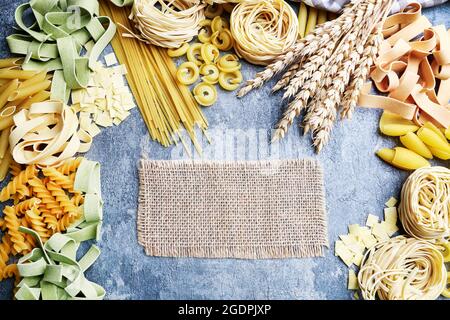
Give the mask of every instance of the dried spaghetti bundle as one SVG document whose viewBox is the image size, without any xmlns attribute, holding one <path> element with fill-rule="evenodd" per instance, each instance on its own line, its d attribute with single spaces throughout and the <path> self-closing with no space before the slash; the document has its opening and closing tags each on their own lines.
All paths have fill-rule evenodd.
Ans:
<svg viewBox="0 0 450 320">
<path fill-rule="evenodd" d="M 409 176 L 402 188 L 402 197 L 399 209 L 400 218 L 406 232 L 410 235 L 418 239 L 430 240 L 434 239 L 441 240 L 450 236 L 449 214 L 450 202 L 450 170 L 444 167 L 426 167 L 417 170 Z"/>
<path fill-rule="evenodd" d="M 297 32 L 298 26 L 296 14 L 290 5 L 283 0 L 250 0 L 238 4 L 232 11 L 230 20 L 231 30 L 235 43 L 235 49 L 238 54 L 249 62 L 258 65 L 266 65 L 272 62 L 276 58 L 287 51 L 290 47 L 294 45 L 297 39 Z"/>
<path fill-rule="evenodd" d="M 200 21 L 204 19 L 204 9 L 205 5 L 200 3 L 200 1 L 178 0 L 171 1 L 167 0 L 135 0 L 132 8 L 132 12 L 130 18 L 135 22 L 135 28 L 139 31 L 139 35 L 134 33 L 128 28 L 129 36 L 136 37 L 142 41 L 162 47 L 171 48 L 178 48 L 184 43 L 191 41 L 198 33 Z"/>
<path fill-rule="evenodd" d="M 284 99 L 291 100 L 277 126 L 273 140 L 277 140 L 283 138 L 296 117 L 306 110 L 304 121 L 305 132 L 312 132 L 314 145 L 318 153 L 329 140 L 331 131 L 339 113 L 344 117 L 350 117 L 355 106 L 360 92 L 367 78 L 383 37 L 380 31 L 380 21 L 384 20 L 391 8 L 392 0 L 352 0 L 347 4 L 339 18 L 332 21 L 325 22 L 290 48 L 286 53 L 280 56 L 264 70 L 257 74 L 255 78 L 248 81 L 238 94 L 240 98 L 253 89 L 257 88 L 280 72 L 286 70 L 280 81 L 275 85 L 274 90 L 285 89 Z"/>
<path fill-rule="evenodd" d="M 420 240 L 413 238 L 406 238 L 402 236 L 398 236 L 370 248 L 364 256 L 358 276 L 358 280 L 364 300 L 373 300 L 377 297 L 382 300 L 434 300 L 441 294 L 446 287 L 447 281 L 447 274 L 442 254 L 435 245 L 427 241 Z"/>
</svg>

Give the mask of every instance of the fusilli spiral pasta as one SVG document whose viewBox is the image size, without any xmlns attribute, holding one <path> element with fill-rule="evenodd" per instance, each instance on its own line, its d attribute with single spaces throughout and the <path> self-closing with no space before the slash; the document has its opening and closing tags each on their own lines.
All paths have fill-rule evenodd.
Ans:
<svg viewBox="0 0 450 320">
<path fill-rule="evenodd" d="M 21 222 L 16 215 L 14 208 L 10 206 L 6 206 L 3 211 L 5 222 L 8 229 L 8 233 L 10 236 L 11 242 L 13 243 L 13 247 L 17 253 L 21 253 L 23 251 L 27 251 L 31 249 L 30 244 L 25 241 L 25 237 L 18 230 L 21 224 Z"/>
<path fill-rule="evenodd" d="M 56 169 L 60 172 L 65 175 L 68 175 L 76 171 L 78 168 L 83 158 L 79 157 L 75 158 L 72 158 L 65 161 L 59 166 Z"/>
<path fill-rule="evenodd" d="M 46 184 L 48 190 L 55 199 L 58 202 L 64 213 L 67 213 L 72 215 L 76 215 L 77 213 L 77 209 L 65 192 L 60 186 L 55 183 L 51 181 Z"/>
<path fill-rule="evenodd" d="M 41 202 L 42 201 L 38 198 L 34 197 L 29 199 L 28 199 L 18 203 L 14 206 L 16 214 L 16 215 L 20 215 L 24 214 L 27 210 L 29 210 L 34 207 L 38 206 Z"/>
<path fill-rule="evenodd" d="M 32 229 L 36 231 L 40 236 L 43 242 L 45 242 L 50 236 L 50 235 L 47 228 L 46 229 L 46 224 L 44 221 L 44 219 L 39 211 L 36 207 L 33 207 L 25 213 L 26 218 L 30 225 Z"/>
<path fill-rule="evenodd" d="M 74 186 L 74 182 L 70 177 L 63 174 L 54 168 L 53 167 L 49 167 L 47 168 L 43 168 L 42 170 L 43 174 L 56 184 L 70 192 L 74 193 L 73 186 Z"/>
<path fill-rule="evenodd" d="M 63 211 L 58 202 L 47 188 L 42 180 L 36 177 L 28 181 L 28 183 L 32 186 L 34 195 L 42 200 L 42 204 L 45 204 L 46 208 L 55 216 L 61 215 Z M 41 207 L 41 212 L 42 210 L 42 205 Z"/>
<path fill-rule="evenodd" d="M 35 165 L 29 165 L 26 169 L 22 171 L 7 184 L 0 192 L 0 201 L 3 202 L 9 199 L 13 195 L 17 193 L 24 196 L 29 194 L 29 190 L 26 185 L 26 183 L 37 175 L 37 171 Z"/>
<path fill-rule="evenodd" d="M 10 236 L 7 234 L 5 234 L 2 238 L 0 245 L 0 270 L 4 269 L 9 259 L 9 256 L 11 252 L 11 243 Z"/>
</svg>

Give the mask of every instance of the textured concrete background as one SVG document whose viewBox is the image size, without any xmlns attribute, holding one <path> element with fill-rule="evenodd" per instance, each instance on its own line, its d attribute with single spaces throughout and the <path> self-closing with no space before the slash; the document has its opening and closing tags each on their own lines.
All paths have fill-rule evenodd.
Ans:
<svg viewBox="0 0 450 320">
<path fill-rule="evenodd" d="M 347 268 L 333 253 L 333 244 L 323 258 L 309 259 L 262 260 L 206 259 L 180 259 L 147 257 L 137 242 L 136 229 L 136 212 L 138 187 L 137 170 L 139 159 L 143 156 L 154 159 L 168 159 L 179 153 L 180 149 L 165 149 L 150 139 L 139 112 L 136 108 L 130 117 L 118 127 L 106 129 L 94 139 L 93 146 L 86 156 L 102 164 L 102 188 L 105 202 L 102 240 L 98 243 L 103 253 L 87 274 L 88 278 L 104 286 L 109 299 L 351 299 L 351 293 L 346 290 Z M 382 217 L 384 203 L 391 195 L 397 195 L 407 174 L 391 167 L 380 161 L 374 154 L 378 148 L 395 146 L 399 141 L 380 135 L 377 128 L 380 111 L 359 109 L 351 121 L 340 122 L 335 127 L 331 142 L 319 156 L 314 155 L 309 137 L 301 137 L 296 125 L 291 129 L 287 138 L 280 146 L 279 158 L 293 158 L 316 157 L 324 166 L 329 226 L 329 240 L 332 245 L 340 233 L 346 233 L 348 224 L 357 223 L 364 224 L 368 212 Z M 224 153 L 214 151 L 219 145 L 224 148 L 226 158 L 238 158 L 232 155 L 237 148 L 235 142 L 224 143 L 223 138 L 227 130 L 240 129 L 250 133 L 257 129 L 260 134 L 258 140 L 259 152 L 257 158 L 266 159 L 270 131 L 284 109 L 279 96 L 270 95 L 268 86 L 238 101 L 233 94 L 220 91 L 218 102 L 212 107 L 203 110 L 210 123 L 210 133 L 215 144 L 206 148 L 204 157 L 208 159 L 223 159 Z M 6 58 L 9 54 L 4 37 L 12 33 L 14 10 L 21 0 L 0 0 L 0 56 Z M 450 2 L 424 11 L 434 24 L 447 24 L 450 17 Z M 11 298 L 12 281 L 5 281 L 0 284 L 0 298 Z M 258 70 L 254 66 L 244 65 L 243 70 L 244 78 L 248 79 Z M 434 163 L 449 166 L 448 162 Z"/>
</svg>

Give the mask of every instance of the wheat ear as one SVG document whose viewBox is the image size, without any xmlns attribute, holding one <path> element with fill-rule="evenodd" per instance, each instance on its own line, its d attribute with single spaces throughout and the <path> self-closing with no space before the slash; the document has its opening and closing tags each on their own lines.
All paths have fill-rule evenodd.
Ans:
<svg viewBox="0 0 450 320">
<path fill-rule="evenodd" d="M 302 65 L 301 61 L 300 63 L 296 63 L 292 65 L 289 68 L 282 76 L 280 80 L 276 83 L 272 89 L 272 93 L 274 93 L 281 89 L 286 87 L 300 69 Z"/>
</svg>

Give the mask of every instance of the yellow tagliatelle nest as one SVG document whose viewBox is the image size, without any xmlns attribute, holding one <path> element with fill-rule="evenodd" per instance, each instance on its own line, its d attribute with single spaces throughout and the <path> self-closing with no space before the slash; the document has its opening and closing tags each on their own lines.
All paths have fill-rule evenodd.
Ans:
<svg viewBox="0 0 450 320">
<path fill-rule="evenodd" d="M 298 25 L 296 14 L 290 5 L 283 0 L 250 0 L 238 4 L 232 11 L 230 21 L 232 35 L 235 41 L 234 47 L 238 54 L 249 62 L 258 65 L 267 65 L 272 62 L 277 57 L 282 54 L 296 42 Z"/>
<path fill-rule="evenodd" d="M 406 238 L 402 236 L 398 236 L 374 246 L 368 250 L 363 259 L 358 276 L 358 280 L 362 295 L 365 300 L 373 300 L 377 298 L 384 300 L 434 300 L 445 290 L 447 282 L 447 274 L 443 257 L 439 249 L 433 244 L 427 241 L 420 240 L 413 238 Z"/>
<path fill-rule="evenodd" d="M 425 167 L 417 170 L 409 176 L 403 186 L 401 202 L 399 208 L 400 218 L 406 232 L 415 238 L 428 240 L 435 239 L 444 239 L 450 236 L 449 216 L 450 200 L 450 170 L 444 167 Z"/>
<path fill-rule="evenodd" d="M 132 9 L 132 18 L 135 23 L 135 27 L 140 32 L 139 36 L 128 30 L 131 35 L 143 41 L 159 46 L 169 48 L 177 48 L 190 41 L 197 35 L 200 27 L 199 23 L 204 19 L 204 9 L 205 5 L 200 3 L 200 1 L 176 0 L 171 1 L 163 0 L 135 0 Z"/>
</svg>

